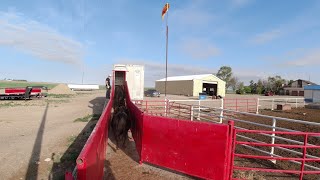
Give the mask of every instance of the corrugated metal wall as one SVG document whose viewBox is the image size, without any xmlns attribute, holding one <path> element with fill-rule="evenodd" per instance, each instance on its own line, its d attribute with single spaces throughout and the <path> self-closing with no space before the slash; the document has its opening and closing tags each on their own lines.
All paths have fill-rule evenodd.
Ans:
<svg viewBox="0 0 320 180">
<path fill-rule="evenodd" d="M 186 80 L 184 81 L 168 81 L 167 84 L 167 94 L 182 95 L 192 96 L 193 94 L 193 81 L 191 80 Z M 156 81 L 155 87 L 157 91 L 158 91 L 162 94 L 166 93 L 165 92 L 165 82 L 163 81 Z"/>
</svg>

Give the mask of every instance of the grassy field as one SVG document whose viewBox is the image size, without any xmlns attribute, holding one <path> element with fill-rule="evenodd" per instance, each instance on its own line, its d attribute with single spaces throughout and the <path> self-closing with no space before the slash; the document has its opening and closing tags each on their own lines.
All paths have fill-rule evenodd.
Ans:
<svg viewBox="0 0 320 180">
<path fill-rule="evenodd" d="M 58 84 L 52 83 L 43 83 L 31 82 L 27 82 L 11 81 L 0 81 L 0 89 L 3 88 L 11 88 L 18 87 L 35 86 L 45 86 L 49 88 L 47 89 L 51 89 L 53 88 Z"/>
</svg>

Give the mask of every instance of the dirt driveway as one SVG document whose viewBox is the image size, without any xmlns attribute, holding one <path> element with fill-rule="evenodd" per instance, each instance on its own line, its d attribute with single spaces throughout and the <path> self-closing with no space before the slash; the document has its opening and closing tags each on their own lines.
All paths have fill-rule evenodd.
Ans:
<svg viewBox="0 0 320 180">
<path fill-rule="evenodd" d="M 90 92 L 92 93 L 83 94 L 65 98 L 57 98 L 37 100 L 13 102 L 4 101 L 0 102 L 0 135 L 0 160 L 2 165 L 0 168 L 1 179 L 49 179 L 50 172 L 54 163 L 58 162 L 70 144 L 74 140 L 87 124 L 86 122 L 74 122 L 75 119 L 98 113 L 102 111 L 104 99 L 104 91 Z M 53 179 L 59 179 L 63 177 L 60 173 L 59 177 Z"/>
</svg>

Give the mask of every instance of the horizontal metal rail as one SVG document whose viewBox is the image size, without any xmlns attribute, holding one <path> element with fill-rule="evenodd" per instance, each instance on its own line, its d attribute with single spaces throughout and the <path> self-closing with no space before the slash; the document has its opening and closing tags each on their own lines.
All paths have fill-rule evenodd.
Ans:
<svg viewBox="0 0 320 180">
<path fill-rule="evenodd" d="M 286 170 L 272 169 L 256 168 L 250 168 L 242 167 L 234 166 L 235 171 L 236 170 L 240 170 L 255 171 L 272 172 L 278 173 L 282 173 L 299 174 L 301 173 L 306 174 L 320 174 L 320 171 L 305 171 L 301 172 L 300 170 Z"/>
<path fill-rule="evenodd" d="M 271 156 L 279 157 L 283 157 L 282 156 L 275 154 L 273 154 L 269 152 L 262 150 L 258 148 L 253 147 L 248 145 L 240 145 L 246 147 L 250 149 L 255 150 L 262 153 L 267 154 Z M 311 169 L 320 170 L 320 168 L 307 164 L 305 164 L 305 167 L 307 167 Z M 301 162 L 296 161 L 292 160 L 290 160 L 288 161 L 296 164 L 301 165 Z"/>
<path fill-rule="evenodd" d="M 293 153 L 299 155 L 303 155 L 303 153 L 289 149 L 281 147 L 275 147 L 275 148 L 285 151 Z M 255 142 L 264 143 L 266 142 L 261 141 L 245 136 L 237 134 L 237 137 L 239 137 L 250 140 Z M 319 158 L 319 157 L 307 154 L 306 155 L 307 157 L 314 158 Z M 270 155 L 275 155 L 277 154 L 272 154 L 268 152 L 266 152 Z M 247 145 L 242 145 L 245 146 L 249 146 Z M 319 169 L 320 171 L 320 168 Z"/>
<path fill-rule="evenodd" d="M 320 148 L 320 146 L 308 146 L 296 145 L 280 144 L 275 144 L 277 143 L 271 144 L 259 143 L 249 142 L 237 141 L 236 144 L 244 144 L 253 146 L 257 146 L 272 147 L 279 147 L 294 148 Z"/>
<path fill-rule="evenodd" d="M 270 137 L 281 140 L 293 143 L 300 144 L 304 144 L 303 142 L 299 141 L 286 138 L 274 135 L 267 134 L 263 133 L 258 133 L 261 135 Z M 237 129 L 250 130 L 248 129 L 236 126 L 233 127 L 236 127 Z M 311 144 L 307 143 L 307 145 L 313 146 L 315 145 Z"/>
<path fill-rule="evenodd" d="M 289 122 L 293 122 L 303 124 L 311 125 L 320 126 L 320 123 L 311 122 L 307 121 L 298 120 L 285 118 L 272 116 L 257 114 L 250 113 L 244 112 L 236 111 L 225 109 L 223 109 L 223 111 L 237 113 L 237 114 L 248 115 L 252 116 L 268 118 L 272 120 L 272 119 L 281 120 Z M 212 108 L 210 109 L 215 109 L 220 111 L 222 109 L 216 108 Z"/>
<path fill-rule="evenodd" d="M 234 154 L 236 158 L 237 157 L 244 158 L 255 159 L 272 160 L 287 160 L 304 161 L 309 161 L 313 162 L 320 161 L 320 158 L 306 158 L 308 159 L 301 158 L 285 157 L 278 157 L 262 156 L 253 155 L 239 154 Z"/>
</svg>

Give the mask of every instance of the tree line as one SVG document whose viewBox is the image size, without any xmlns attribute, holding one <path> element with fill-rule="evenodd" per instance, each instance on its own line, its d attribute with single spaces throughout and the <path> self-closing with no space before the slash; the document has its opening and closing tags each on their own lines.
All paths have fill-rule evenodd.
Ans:
<svg viewBox="0 0 320 180">
<path fill-rule="evenodd" d="M 276 94 L 281 94 L 281 92 L 285 86 L 289 86 L 292 84 L 293 80 L 287 80 L 278 75 L 274 76 L 270 76 L 266 79 L 260 79 L 257 81 L 251 80 L 248 86 L 245 86 L 243 82 L 242 82 L 233 74 L 232 69 L 230 66 L 222 66 L 215 75 L 226 82 L 226 90 L 231 90 L 239 94 L 246 94 L 244 93 L 253 94 L 263 94 L 267 92 L 272 92 Z"/>
</svg>

